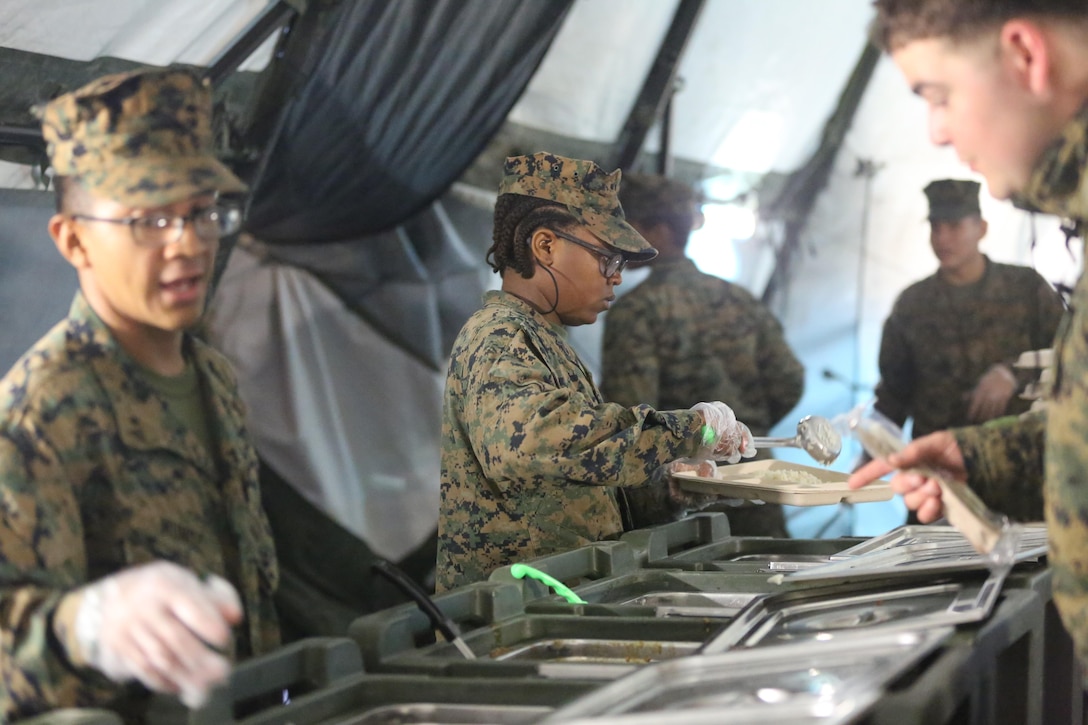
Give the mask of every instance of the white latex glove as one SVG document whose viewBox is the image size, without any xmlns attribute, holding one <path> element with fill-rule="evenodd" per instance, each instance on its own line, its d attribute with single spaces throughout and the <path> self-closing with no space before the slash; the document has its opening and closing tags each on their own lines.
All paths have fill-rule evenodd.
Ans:
<svg viewBox="0 0 1088 725">
<path fill-rule="evenodd" d="M 742 458 L 750 458 L 756 455 L 756 450 L 752 442 L 752 435 L 747 426 L 737 420 L 731 408 L 721 401 L 696 403 L 691 409 L 701 412 L 705 423 L 715 432 L 715 439 L 710 445 L 710 455 L 706 456 L 736 464 Z"/>
<path fill-rule="evenodd" d="M 706 459 L 703 460 L 688 458 L 674 460 L 662 468 L 668 479 L 669 501 L 683 509 L 679 512 L 681 516 L 691 512 L 698 511 L 712 504 L 724 504 L 734 506 L 751 503 L 743 499 L 724 498 L 714 494 L 705 494 L 684 491 L 681 487 L 679 480 L 674 474 L 684 472 L 695 472 L 697 476 L 704 478 L 716 478 L 717 467 L 714 461 Z"/>
<path fill-rule="evenodd" d="M 231 637 L 231 625 L 242 621 L 242 608 L 238 595 L 229 582 L 215 576 L 203 582 L 191 571 L 170 562 L 160 561 L 121 571 L 77 590 L 68 596 L 81 596 L 75 619 L 74 632 L 82 659 L 116 682 L 138 680 L 153 691 L 176 694 L 187 707 L 196 708 L 205 702 L 209 691 L 228 677 L 230 670 L 229 660 L 212 648 L 227 648 Z"/>
</svg>

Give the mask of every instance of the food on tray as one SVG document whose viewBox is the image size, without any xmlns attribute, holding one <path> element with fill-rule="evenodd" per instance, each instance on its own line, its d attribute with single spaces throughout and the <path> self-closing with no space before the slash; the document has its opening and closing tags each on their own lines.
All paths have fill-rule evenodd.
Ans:
<svg viewBox="0 0 1088 725">
<path fill-rule="evenodd" d="M 759 476 L 760 481 L 765 483 L 782 482 L 787 482 L 818 485 L 822 483 L 821 479 L 806 471 L 786 469 L 781 469 L 777 470 L 770 470 Z"/>
</svg>

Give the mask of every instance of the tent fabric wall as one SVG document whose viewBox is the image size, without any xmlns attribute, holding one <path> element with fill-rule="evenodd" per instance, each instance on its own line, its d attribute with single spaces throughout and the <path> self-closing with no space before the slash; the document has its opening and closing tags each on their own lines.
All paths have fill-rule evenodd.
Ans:
<svg viewBox="0 0 1088 725">
<path fill-rule="evenodd" d="M 482 289 L 479 272 L 482 256 L 474 253 L 461 237 L 441 201 L 437 201 L 393 230 L 346 241 L 322 244 L 318 247 L 307 243 L 266 245 L 265 253 L 288 265 L 307 271 L 342 300 L 347 310 L 362 317 L 376 331 L 417 359 L 435 370 L 443 370 L 448 352 L 458 331 L 478 305 Z"/>
<path fill-rule="evenodd" d="M 102 56 L 112 56 L 151 65 L 178 63 L 206 65 L 268 4 L 268 0 L 79 0 L 5 0 L 0 9 L 0 46 L 81 61 L 89 61 Z M 271 49 L 270 44 L 258 51 L 243 70 L 255 70 L 267 62 Z"/>
<path fill-rule="evenodd" d="M 6 372 L 24 352 L 66 315 L 77 287 L 76 272 L 60 255 L 46 231 L 47 222 L 54 212 L 54 194 L 40 191 L 0 189 L 0 375 Z"/>
<path fill-rule="evenodd" d="M 252 246 L 236 247 L 212 302 L 206 324 L 211 342 L 232 360 L 239 377 L 240 392 L 249 409 L 249 425 L 257 449 L 270 466 L 306 498 L 385 557 L 398 561 L 431 533 L 437 522 L 438 463 L 441 391 L 445 376 L 398 348 L 344 306 L 340 299 L 309 273 L 271 259 Z"/>
</svg>

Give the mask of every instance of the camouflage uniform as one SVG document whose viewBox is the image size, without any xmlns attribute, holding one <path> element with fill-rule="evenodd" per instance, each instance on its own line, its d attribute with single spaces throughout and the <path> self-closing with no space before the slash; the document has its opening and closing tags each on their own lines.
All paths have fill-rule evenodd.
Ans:
<svg viewBox="0 0 1088 725">
<path fill-rule="evenodd" d="M 0 676 L 0 709 L 4 721 L 60 707 L 106 706 L 121 713 L 128 722 L 142 722 L 148 694 L 140 685 L 118 686 L 87 665 L 74 629 L 73 590 L 132 566 L 166 559 L 201 575 L 219 575 L 233 584 L 240 596 L 246 619 L 234 630 L 233 656 L 267 652 L 280 643 L 272 596 L 279 580 L 274 548 L 258 489 L 256 453 L 247 439 L 243 407 L 228 361 L 189 335 L 182 337 L 183 356 L 194 371 L 215 451 L 210 451 L 155 388 L 81 294 L 77 294 L 69 315 L 24 356 L 0 382 Z M 108 76 L 54 100 L 41 109 L 42 131 L 55 172 L 99 195 L 136 209 L 154 208 L 208 194 L 246 188 L 211 153 L 211 94 L 198 77 L 188 70 L 158 69 Z"/>
<path fill-rule="evenodd" d="M 565 331 L 515 296 L 505 292 L 490 292 L 459 334 L 452 351 L 444 396 L 436 585 L 440 591 L 482 579 L 499 566 L 573 548 L 623 531 L 617 496 L 620 487 L 664 486 L 650 475 L 673 459 L 694 455 L 699 448 L 704 418 L 695 411 L 659 412 L 646 405 L 628 407 L 605 403 L 591 376 L 567 341 Z M 508 158 L 498 192 L 548 199 L 562 206 L 590 232 L 631 259 L 651 259 L 657 251 L 626 222 L 617 197 L 621 172 L 605 173 L 593 162 L 540 153 Z"/>
<path fill-rule="evenodd" d="M 782 327 L 769 310 L 743 288 L 699 271 L 690 258 L 655 262 L 649 279 L 617 300 L 605 318 L 601 391 L 607 400 L 630 406 L 640 402 L 666 409 L 688 407 L 701 400 L 726 400 L 739 418 L 747 424 L 754 435 L 763 435 L 799 402 L 804 386 L 804 369 L 784 339 Z M 729 508 L 731 528 L 741 535 L 786 536 L 784 517 L 780 505 Z"/>
<path fill-rule="evenodd" d="M 1088 665 L 1088 517 L 1088 360 L 1088 279 L 1082 274 L 1075 288 L 1069 309 L 1059 328 L 1055 345 L 1057 358 L 1052 398 L 1046 411 L 1028 413 L 1018 418 L 1003 418 L 986 425 L 954 430 L 969 472 L 969 483 L 991 507 L 1023 520 L 1037 519 L 1045 513 L 1050 542 L 1049 564 L 1054 573 L 1053 594 L 1064 623 L 1071 634 L 1082 662 Z M 1084 107 L 1040 159 L 1020 201 L 1026 206 L 1074 220 L 1082 237 L 1088 217 L 1088 106 Z M 1045 485 L 1040 496 L 1039 474 L 1043 467 L 1045 452 Z"/>
<path fill-rule="evenodd" d="M 441 500 L 438 529 L 437 587 L 441 591 L 482 579 L 499 566 L 573 548 L 623 531 L 614 487 L 647 485 L 650 473 L 671 460 L 694 454 L 703 418 L 693 411 L 659 412 L 646 405 L 627 407 L 604 401 L 591 376 L 568 343 L 563 327 L 551 324 L 525 303 L 504 292 L 487 292 L 484 307 L 470 318 L 454 343 L 444 398 L 441 465 Z"/>
<path fill-rule="evenodd" d="M 900 427 L 911 416 L 914 437 L 971 423 L 967 416 L 970 394 L 982 376 L 996 363 L 1011 364 L 1023 352 L 1050 346 L 1063 311 L 1058 293 L 1035 271 L 1026 267 L 997 263 L 987 260 L 983 277 L 975 283 L 959 287 L 946 283 L 937 273 L 908 287 L 898 298 L 884 326 L 879 357 L 881 379 L 876 389 L 876 408 Z M 1024 413 L 1031 403 L 1013 395 L 1006 408 L 1007 414 Z"/>
<path fill-rule="evenodd" d="M 144 381 L 139 367 L 124 351 L 79 294 L 68 316 L 22 358 L 0 382 L 0 603 L 0 706 L 6 719 L 63 706 L 105 704 L 125 691 L 90 669 L 73 669 L 63 633 L 71 631 L 71 622 L 54 621 L 53 614 L 64 593 L 124 568 L 158 559 L 173 561 L 201 574 L 217 574 L 234 583 L 241 596 L 247 620 L 235 631 L 238 656 L 269 651 L 279 644 L 272 595 L 278 580 L 273 543 L 259 500 L 256 455 L 248 440 L 234 376 L 225 358 L 191 337 L 187 344 L 215 421 L 214 436 L 219 445 L 214 460 Z"/>
</svg>

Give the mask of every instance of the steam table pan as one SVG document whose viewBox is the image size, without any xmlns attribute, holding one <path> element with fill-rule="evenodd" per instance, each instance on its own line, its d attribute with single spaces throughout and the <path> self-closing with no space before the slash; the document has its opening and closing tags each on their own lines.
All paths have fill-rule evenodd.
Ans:
<svg viewBox="0 0 1088 725">
<path fill-rule="evenodd" d="M 517 725 L 537 722 L 556 708 L 592 691 L 599 683 L 592 684 L 543 680 L 523 680 L 476 678 L 455 678 L 361 673 L 339 680 L 333 688 L 292 698 L 288 704 L 273 704 L 236 721 L 241 725 L 383 725 L 410 723 L 492 725 Z"/>
<path fill-rule="evenodd" d="M 697 618 L 662 619 L 645 617 L 593 617 L 545 614 L 522 614 L 462 633 L 462 638 L 477 658 L 469 661 L 451 644 L 444 642 L 420 645 L 414 639 L 398 636 L 399 625 L 396 619 L 365 617 L 353 623 L 349 633 L 359 646 L 368 670 L 373 671 L 459 676 L 533 677 L 585 680 L 613 679 L 650 662 L 690 655 L 721 626 L 720 620 Z"/>
<path fill-rule="evenodd" d="M 830 642 L 812 641 L 696 657 L 653 665 L 603 687 L 559 709 L 541 721 L 541 725 L 621 725 L 704 725 L 723 723 L 735 725 L 816 723 L 834 725 L 852 722 L 881 697 L 884 688 L 947 639 L 953 630 L 946 627 L 916 632 L 905 631 L 873 636 L 855 636 Z"/>
<path fill-rule="evenodd" d="M 951 526 L 905 526 L 840 552 L 836 560 L 826 564 L 783 574 L 783 580 L 794 582 L 821 580 L 829 582 L 888 578 L 929 576 L 984 571 L 991 566 L 991 562 L 976 552 L 961 534 Z M 1023 526 L 1018 548 L 1013 557 L 1015 563 L 1038 562 L 1047 552 L 1046 527 L 1039 525 Z"/>
<path fill-rule="evenodd" d="M 863 631 L 874 634 L 887 630 L 920 630 L 982 621 L 987 617 L 1001 594 L 1003 575 L 994 575 L 983 581 L 959 581 L 893 588 L 839 585 L 789 592 L 754 601 L 705 647 L 704 651 L 709 654 L 739 647 L 765 646 L 798 641 L 829 641 Z"/>
<path fill-rule="evenodd" d="M 767 537 L 731 537 L 685 550 L 647 563 L 648 568 L 686 569 L 695 571 L 754 572 L 774 573 L 804 569 L 840 560 L 848 556 L 845 551 L 868 540 L 857 537 L 830 539 L 782 539 Z"/>
</svg>

